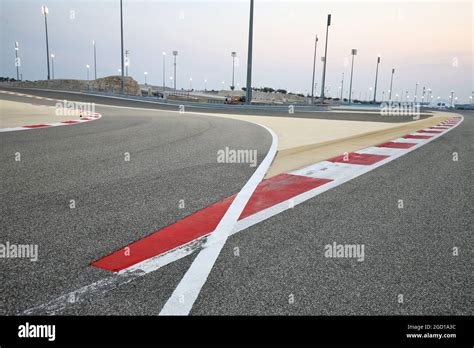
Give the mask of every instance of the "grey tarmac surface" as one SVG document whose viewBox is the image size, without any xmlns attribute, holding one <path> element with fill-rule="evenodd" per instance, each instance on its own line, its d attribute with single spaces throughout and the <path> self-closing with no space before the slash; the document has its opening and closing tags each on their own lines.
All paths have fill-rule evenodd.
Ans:
<svg viewBox="0 0 474 348">
<path fill-rule="evenodd" d="M 104 115 L 101 119 L 87 123 L 53 128 L 1 133 L 1 185 L 1 243 L 24 244 L 38 244 L 39 259 L 36 263 L 25 259 L 0 259 L 0 314 L 14 314 L 110 275 L 110 272 L 93 267 L 89 263 L 211 204 L 238 192 L 256 169 L 248 164 L 229 164 L 217 163 L 217 151 L 224 148 L 257 150 L 259 164 L 271 145 L 271 136 L 264 128 L 247 122 L 196 115 L 191 116 L 161 111 L 97 107 L 96 111 Z M 188 259 L 168 267 L 160 277 L 169 277 L 171 284 L 157 283 L 146 289 L 159 288 L 164 299 L 186 270 Z M 86 307 L 87 313 L 126 313 L 134 309 L 112 311 L 110 307 L 99 309 Z M 126 294 L 130 299 L 138 295 L 134 283 Z M 115 296 L 113 300 L 126 306 L 128 298 Z M 15 153 L 21 153 L 21 161 L 15 162 Z M 185 208 L 180 210 L 180 200 L 184 200 Z M 130 161 L 125 161 L 125 153 L 130 153 Z M 75 209 L 70 208 L 71 200 L 75 200 Z M 149 291 L 149 298 L 156 296 Z"/>
<path fill-rule="evenodd" d="M 474 187 L 473 175 L 474 161 L 474 112 L 465 111 L 465 121 L 454 130 L 432 142 L 400 158 L 363 175 L 231 237 L 224 248 L 190 314 L 276 315 L 472 315 L 472 247 Z M 335 242 L 342 244 L 365 244 L 365 259 L 361 263 L 354 259 L 333 259 L 324 257 L 324 246 Z M 453 162 L 453 151 L 459 154 L 459 162 Z M 459 248 L 459 256 L 453 256 L 453 247 Z M 398 209 L 399 199 L 403 200 L 404 208 Z M 239 248 L 240 256 L 234 256 L 234 248 Z M 398 303 L 399 294 L 403 295 L 403 303 Z M 290 303 L 290 295 L 294 295 L 294 303 Z"/>
<path fill-rule="evenodd" d="M 327 119 L 357 121 L 366 121 L 396 123 L 409 122 L 413 121 L 413 117 L 409 116 L 398 116 L 396 117 L 382 116 L 377 113 L 369 112 L 366 113 L 362 112 L 352 113 L 335 111 L 329 112 L 301 112 L 297 110 L 292 114 L 285 110 L 270 110 L 272 111 L 254 109 L 250 110 L 234 109 L 220 109 L 196 107 L 185 105 L 185 110 L 194 112 L 215 113 L 240 114 L 247 115 L 281 117 L 289 117 L 323 119 Z M 179 106 L 175 105 L 159 104 L 144 102 L 136 100 L 127 100 L 115 99 L 98 96 L 92 96 L 84 94 L 70 93 L 67 92 L 59 94 L 71 101 L 91 102 L 99 104 L 145 108 L 172 111 L 179 111 Z M 42 90 L 11 88 L 5 88 L 0 85 L 0 90 L 10 91 L 34 95 L 49 98 L 58 98 L 57 92 Z M 4 95 L 2 98 L 15 101 L 16 96 Z M 429 113 L 423 112 L 419 119 L 430 117 Z M 40 104 L 48 102 L 31 99 L 31 103 L 36 103 Z M 56 102 L 49 102 L 51 106 Z"/>
<path fill-rule="evenodd" d="M 464 123 L 446 135 L 407 155 L 229 238 L 190 314 L 308 314 L 312 315 L 369 314 L 471 314 L 469 249 L 472 244 L 472 146 L 474 114 L 466 112 Z M 1 273 L 1 314 L 13 314 L 108 276 L 109 272 L 93 268 L 88 263 L 239 190 L 254 170 L 245 165 L 236 166 L 230 172 L 227 165 L 216 165 L 215 150 L 226 146 L 240 148 L 258 147 L 260 162 L 270 145 L 270 136 L 254 125 L 229 120 L 134 110 L 96 107 L 105 116 L 100 120 L 80 125 L 21 132 L 0 135 L 2 146 L 2 177 L 9 178 L 1 185 L 2 201 L 2 232 L 11 242 L 40 244 L 40 260 L 35 263 L 24 260 L 2 260 L 9 270 L 8 277 Z M 126 314 L 157 315 L 193 260 L 192 255 L 88 301 L 68 307 L 62 314 Z M 323 247 L 335 241 L 341 243 L 360 243 L 365 245 L 365 261 L 325 259 Z M 12 154 L 18 149 L 22 154 L 21 166 L 14 166 Z M 122 154 L 128 150 L 132 156 L 129 164 L 124 163 Z M 185 211 L 177 209 L 179 198 L 187 202 Z M 69 199 L 76 199 L 76 210 L 69 209 Z M 460 247 L 460 256 L 452 256 L 453 246 Z M 459 162 L 452 162 L 453 151 L 459 152 Z M 404 209 L 397 209 L 398 199 L 404 199 Z M 404 295 L 404 304 L 397 303 L 399 293 Z M 289 295 L 294 295 L 295 303 L 289 304 Z M 240 256 L 234 256 L 235 247 L 239 248 Z"/>
</svg>

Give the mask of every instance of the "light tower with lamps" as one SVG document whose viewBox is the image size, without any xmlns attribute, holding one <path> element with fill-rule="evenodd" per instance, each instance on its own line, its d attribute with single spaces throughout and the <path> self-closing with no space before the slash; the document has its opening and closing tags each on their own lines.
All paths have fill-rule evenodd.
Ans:
<svg viewBox="0 0 474 348">
<path fill-rule="evenodd" d="M 48 30 L 47 21 L 47 15 L 49 14 L 49 10 L 47 6 L 43 4 L 42 9 L 42 13 L 44 16 L 45 24 L 46 42 L 46 46 L 47 66 L 47 79 L 50 80 L 50 70 L 49 57 L 50 59 L 49 48 Z"/>
<path fill-rule="evenodd" d="M 390 84 L 389 95 L 389 102 L 393 101 L 392 100 L 393 83 L 394 71 L 395 73 L 395 68 L 392 68 L 391 80 Z"/>
<path fill-rule="evenodd" d="M 378 74 L 379 66 L 381 58 L 380 53 L 377 57 L 376 73 L 375 77 L 374 94 L 373 99 L 373 103 L 376 103 L 377 86 Z"/>
<path fill-rule="evenodd" d="M 248 37 L 248 45 L 247 68 L 246 91 L 246 103 L 251 105 L 252 95 L 252 63 L 253 41 L 253 20 L 254 4 L 254 0 L 250 0 L 249 26 Z"/>
<path fill-rule="evenodd" d="M 125 57 L 124 56 L 124 45 L 123 26 L 123 7 L 122 0 L 120 0 L 120 20 L 121 40 L 121 67 L 120 71 L 121 75 L 120 90 L 121 94 L 124 94 L 124 68 L 125 70 L 124 61 Z"/>
<path fill-rule="evenodd" d="M 97 77 L 97 65 L 96 48 L 96 44 L 95 40 L 92 41 L 93 47 L 93 51 L 94 55 L 93 53 L 94 59 L 94 78 L 96 81 Z"/>
<path fill-rule="evenodd" d="M 351 52 L 352 57 L 351 72 L 350 82 L 349 97 L 349 104 L 351 103 L 352 99 L 352 84 L 353 76 L 354 58 L 356 54 L 357 56 L 357 49 L 352 49 Z"/>
<path fill-rule="evenodd" d="M 313 64 L 312 79 L 311 99 L 312 104 L 314 104 L 314 99 L 315 81 L 315 71 L 316 57 L 318 38 L 317 34 L 315 37 L 315 43 L 313 60 Z"/>
<path fill-rule="evenodd" d="M 19 68 L 20 66 L 20 58 L 18 57 L 19 45 L 18 41 L 16 41 L 15 44 L 15 64 L 16 70 L 17 80 L 20 80 Z"/>
<path fill-rule="evenodd" d="M 326 75 L 327 57 L 328 39 L 328 35 L 329 27 L 331 24 L 331 14 L 328 14 L 327 19 L 326 38 L 325 47 L 324 62 L 322 76 L 321 97 L 321 103 L 324 103 L 325 83 Z"/>
<path fill-rule="evenodd" d="M 343 101 L 343 97 L 344 81 L 344 71 L 342 74 L 341 85 L 340 89 L 341 88 L 340 98 L 341 102 Z"/>
<path fill-rule="evenodd" d="M 235 52 L 231 52 L 232 62 L 232 85 L 230 87 L 232 91 L 233 91 L 235 87 L 234 84 L 234 80 L 235 64 L 235 59 L 237 55 L 237 53 Z"/>
<path fill-rule="evenodd" d="M 176 51 L 173 51 L 174 61 L 174 76 L 173 80 L 174 86 L 174 91 L 176 91 L 176 73 L 177 63 L 177 59 L 178 51 L 174 50 Z"/>
<path fill-rule="evenodd" d="M 165 91 L 166 84 L 165 81 L 165 64 L 166 52 L 162 52 L 163 61 L 162 66 L 163 64 L 162 68 L 163 72 L 162 71 L 163 75 L 163 91 Z"/>
</svg>

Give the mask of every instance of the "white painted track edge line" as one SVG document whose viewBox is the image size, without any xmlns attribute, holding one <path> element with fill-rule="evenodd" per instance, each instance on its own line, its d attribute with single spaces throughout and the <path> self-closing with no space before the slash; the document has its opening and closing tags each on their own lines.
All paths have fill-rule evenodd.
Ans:
<svg viewBox="0 0 474 348">
<path fill-rule="evenodd" d="M 76 299 L 76 302 L 80 302 L 85 298 L 91 297 L 98 293 L 103 293 L 109 291 L 107 287 L 113 284 L 112 289 L 129 282 L 135 278 L 157 270 L 166 265 L 189 255 L 196 251 L 202 243 L 210 234 L 208 234 L 162 254 L 143 261 L 119 272 L 115 273 L 112 277 L 105 278 L 76 290 L 56 298 L 44 304 L 36 306 L 26 310 L 18 315 L 33 314 L 44 311 L 48 314 L 55 314 L 60 311 L 65 309 L 68 304 L 74 303 L 67 300 L 72 297 Z M 327 191 L 368 172 L 386 163 L 391 162 L 386 159 L 365 171 L 362 171 L 356 176 L 346 179 L 339 179 L 289 199 L 259 212 L 239 221 L 238 222 L 231 233 L 233 235 L 288 209 L 288 202 L 292 200 L 295 206 L 322 193 Z M 402 156 L 434 140 L 450 131 L 460 125 L 464 119 L 463 115 L 457 114 L 455 115 L 461 119 L 457 124 L 432 138 L 424 140 L 392 159 L 393 160 Z M 120 281 L 129 276 L 131 279 L 127 281 Z M 299 170 L 315 165 L 310 165 Z"/>
<path fill-rule="evenodd" d="M 96 295 L 110 291 L 119 286 L 127 283 L 137 278 L 159 269 L 168 264 L 178 260 L 191 254 L 198 250 L 206 239 L 210 236 L 212 232 L 185 244 L 177 247 L 163 254 L 150 258 L 121 271 L 115 273 L 111 276 L 104 278 L 75 290 L 62 295 L 42 304 L 27 309 L 16 315 L 25 315 L 44 314 L 53 315 L 63 311 L 69 306 L 82 302 Z M 274 152 L 269 163 L 271 164 L 276 153 L 277 143 L 275 140 L 276 134 L 271 130 L 264 126 L 260 125 L 269 131 L 272 136 L 272 147 L 269 149 Z M 264 160 L 269 158 L 270 150 Z M 235 233 L 233 228 L 229 235 Z M 259 167 L 263 164 L 263 160 Z M 262 177 L 266 174 L 266 170 Z"/>
<path fill-rule="evenodd" d="M 202 248 L 162 309 L 159 315 L 188 315 L 199 295 L 225 243 L 236 225 L 241 214 L 257 187 L 263 179 L 270 167 L 277 152 L 278 138 L 276 134 L 270 129 L 262 125 L 259 125 L 268 130 L 272 136 L 272 144 L 266 156 L 257 169 L 234 199 L 216 228 L 214 232 L 210 234 Z"/>
</svg>

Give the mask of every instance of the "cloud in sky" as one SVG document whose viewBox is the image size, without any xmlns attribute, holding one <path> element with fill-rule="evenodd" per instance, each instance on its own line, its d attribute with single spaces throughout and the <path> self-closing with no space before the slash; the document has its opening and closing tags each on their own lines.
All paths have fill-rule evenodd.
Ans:
<svg viewBox="0 0 474 348">
<path fill-rule="evenodd" d="M 253 86 L 268 86 L 303 92 L 310 91 L 314 42 L 315 33 L 319 36 L 316 78 L 319 92 L 324 44 L 326 17 L 329 12 L 333 15 L 329 35 L 327 82 L 333 96 L 338 96 L 343 71 L 345 75 L 344 90 L 348 87 L 351 48 L 357 48 L 353 83 L 354 97 L 364 96 L 374 84 L 377 53 L 382 56 L 378 86 L 380 99 L 381 91 L 389 88 L 391 67 L 396 67 L 394 92 L 413 95 L 416 82 L 420 82 L 419 95 L 423 86 L 431 88 L 435 96 L 447 97 L 452 89 L 461 100 L 467 101 L 473 90 L 472 1 L 405 2 L 309 1 L 256 1 L 255 9 Z M 143 84 L 144 72 L 148 71 L 148 83 L 162 85 L 162 51 L 166 52 L 166 84 L 170 84 L 169 78 L 172 74 L 172 50 L 178 50 L 178 88 L 187 88 L 192 77 L 194 88 L 203 88 L 205 78 L 209 89 L 230 85 L 232 64 L 231 51 L 237 51 L 236 84 L 245 85 L 246 73 L 249 1 L 140 1 L 124 0 L 124 12 L 125 48 L 130 50 L 130 74 Z M 71 78 L 86 79 L 86 64 L 93 64 L 92 39 L 97 41 L 99 77 L 116 74 L 120 64 L 119 0 L 78 1 L 46 1 L 49 8 L 48 22 L 51 53 L 55 54 L 55 78 Z M 0 75 L 15 77 L 14 42 L 19 40 L 24 79 L 44 79 L 46 75 L 46 62 L 44 20 L 41 13 L 41 0 L 2 0 L 1 5 L 1 40 Z"/>
</svg>

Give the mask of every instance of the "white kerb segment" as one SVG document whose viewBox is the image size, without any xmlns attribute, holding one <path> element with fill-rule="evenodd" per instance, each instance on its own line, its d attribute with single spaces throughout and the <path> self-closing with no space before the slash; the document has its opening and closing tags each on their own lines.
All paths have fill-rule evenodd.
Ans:
<svg viewBox="0 0 474 348">
<path fill-rule="evenodd" d="M 188 315 L 191 309 L 207 279 L 226 241 L 231 234 L 237 223 L 238 219 L 250 198 L 258 185 L 263 179 L 269 168 L 277 152 L 278 139 L 276 134 L 269 128 L 262 126 L 268 130 L 272 136 L 272 144 L 269 151 L 264 159 L 252 176 L 237 195 L 214 231 L 208 238 L 203 247 L 178 285 L 162 309 L 159 315 Z"/>
</svg>

